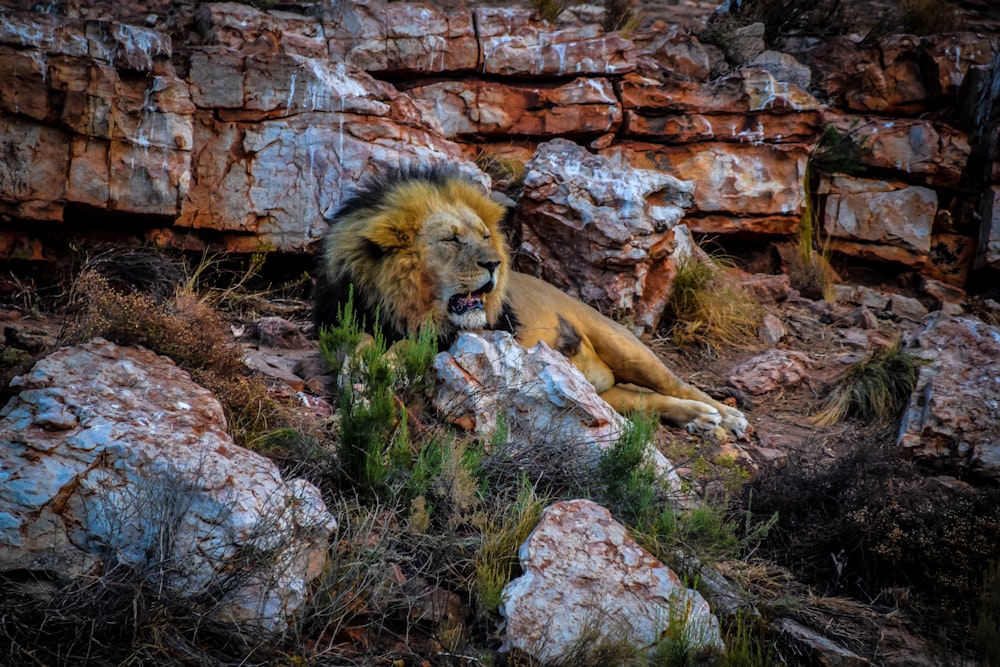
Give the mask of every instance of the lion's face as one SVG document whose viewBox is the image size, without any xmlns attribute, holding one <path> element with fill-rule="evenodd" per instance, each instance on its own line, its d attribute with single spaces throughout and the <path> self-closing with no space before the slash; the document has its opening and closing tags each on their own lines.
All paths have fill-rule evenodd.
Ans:
<svg viewBox="0 0 1000 667">
<path fill-rule="evenodd" d="M 475 212 L 464 204 L 429 213 L 416 239 L 417 245 L 426 247 L 427 270 L 434 275 L 432 281 L 439 285 L 438 306 L 442 311 L 442 324 L 459 329 L 483 329 L 489 324 L 487 304 L 495 298 L 499 279 L 506 270 L 503 245 L 494 238 L 494 233 Z"/>
<path fill-rule="evenodd" d="M 378 310 L 381 319 L 401 335 L 414 333 L 427 324 L 436 328 L 442 336 L 449 336 L 457 330 L 486 328 L 496 323 L 503 309 L 509 263 L 507 247 L 499 225 L 504 213 L 503 207 L 486 197 L 477 187 L 459 178 L 439 179 L 412 178 L 395 181 L 364 195 L 360 204 L 335 219 L 327 236 L 325 254 L 325 279 L 336 285 L 352 284 L 368 313 Z"/>
</svg>

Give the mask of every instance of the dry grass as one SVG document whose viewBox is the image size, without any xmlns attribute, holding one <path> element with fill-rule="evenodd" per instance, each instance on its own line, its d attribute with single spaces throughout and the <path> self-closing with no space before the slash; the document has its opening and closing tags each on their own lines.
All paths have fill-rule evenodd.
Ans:
<svg viewBox="0 0 1000 667">
<path fill-rule="evenodd" d="M 229 324 L 220 311 L 194 293 L 182 289 L 160 302 L 145 292 L 125 292 L 111 286 L 108 279 L 94 272 L 85 271 L 77 279 L 72 289 L 79 312 L 77 318 L 67 335 L 67 344 L 100 336 L 121 345 L 140 345 L 172 359 L 191 374 L 193 379 L 213 392 L 224 405 L 230 432 L 236 442 L 247 445 L 269 430 L 292 425 L 295 421 L 291 410 L 271 397 L 263 380 L 251 374 L 244 364 L 240 348 L 233 342 Z"/>
<path fill-rule="evenodd" d="M 830 391 L 819 412 L 812 417 L 813 422 L 823 426 L 834 424 L 849 418 L 867 423 L 886 424 L 895 419 L 903 405 L 915 388 L 922 361 L 901 349 L 901 345 L 898 341 L 889 348 L 853 365 Z"/>
<path fill-rule="evenodd" d="M 700 261 L 692 259 L 681 264 L 674 282 L 667 313 L 670 324 L 669 339 L 680 348 L 698 348 L 717 354 L 726 348 L 749 349 L 757 345 L 758 331 L 763 314 L 762 308 L 742 286 L 728 274 L 718 260 Z"/>
</svg>

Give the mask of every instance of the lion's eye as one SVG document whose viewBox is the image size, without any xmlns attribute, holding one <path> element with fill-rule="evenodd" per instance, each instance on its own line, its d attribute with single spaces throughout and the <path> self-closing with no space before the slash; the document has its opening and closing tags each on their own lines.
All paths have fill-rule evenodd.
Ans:
<svg viewBox="0 0 1000 667">
<path fill-rule="evenodd" d="M 491 237 L 492 236 L 488 233 L 487 233 L 483 235 L 484 242 L 485 241 L 489 241 Z"/>
<path fill-rule="evenodd" d="M 444 241 L 445 243 L 456 244 L 460 244 L 461 240 L 460 239 L 457 235 L 452 235 L 452 236 L 445 238 Z"/>
</svg>

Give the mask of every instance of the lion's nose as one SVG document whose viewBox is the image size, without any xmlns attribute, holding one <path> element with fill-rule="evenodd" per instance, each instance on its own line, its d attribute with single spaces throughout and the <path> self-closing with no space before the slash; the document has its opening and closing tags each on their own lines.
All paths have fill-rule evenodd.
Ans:
<svg viewBox="0 0 1000 667">
<path fill-rule="evenodd" d="M 489 261 L 485 262 L 478 262 L 479 266 L 483 267 L 489 271 L 491 275 L 495 272 L 496 268 L 500 265 L 501 261 Z"/>
</svg>

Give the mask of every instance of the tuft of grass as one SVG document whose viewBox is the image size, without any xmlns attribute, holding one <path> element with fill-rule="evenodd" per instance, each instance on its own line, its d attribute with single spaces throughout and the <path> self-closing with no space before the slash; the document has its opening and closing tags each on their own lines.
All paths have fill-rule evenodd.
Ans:
<svg viewBox="0 0 1000 667">
<path fill-rule="evenodd" d="M 538 496 L 535 487 L 523 476 L 516 488 L 498 496 L 492 510 L 484 514 L 480 523 L 480 544 L 473 558 L 474 572 L 473 596 L 478 615 L 485 618 L 494 617 L 502 601 L 502 590 L 518 570 L 518 549 L 537 524 L 547 500 Z M 504 498 L 509 493 L 515 494 L 513 498 Z"/>
<path fill-rule="evenodd" d="M 541 19 L 548 22 L 555 22 L 565 9 L 567 5 L 564 0 L 531 0 L 531 6 L 538 14 Z"/>
<path fill-rule="evenodd" d="M 915 388 L 923 360 L 902 350 L 898 339 L 891 347 L 853 365 L 837 383 L 825 400 L 820 410 L 812 419 L 819 425 L 831 425 L 849 418 L 869 423 L 886 424 L 895 419 L 903 405 Z"/>
<path fill-rule="evenodd" d="M 639 26 L 639 19 L 634 12 L 634 3 L 630 0 L 605 0 L 604 5 L 604 11 L 602 19 L 602 26 L 606 32 L 618 32 L 623 35 L 627 35 L 633 32 Z"/>
<path fill-rule="evenodd" d="M 757 344 L 758 330 L 763 313 L 760 304 L 733 278 L 727 274 L 718 258 L 702 261 L 693 258 L 681 263 L 674 281 L 667 312 L 672 321 L 668 337 L 677 346 L 683 348 L 697 347 L 716 354 L 723 348 L 752 348 Z"/>
</svg>

